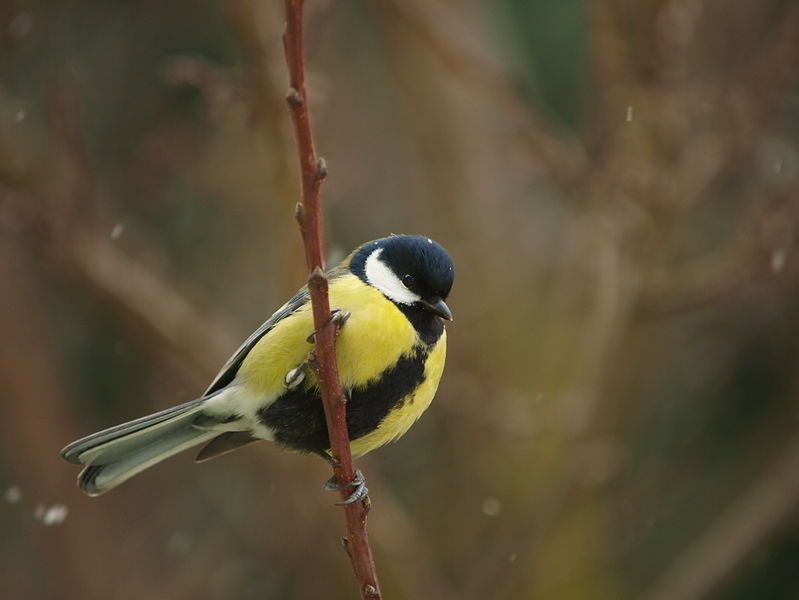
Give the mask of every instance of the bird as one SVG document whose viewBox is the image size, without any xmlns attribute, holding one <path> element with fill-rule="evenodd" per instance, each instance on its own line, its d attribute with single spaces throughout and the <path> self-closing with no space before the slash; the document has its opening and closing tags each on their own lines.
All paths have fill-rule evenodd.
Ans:
<svg viewBox="0 0 799 600">
<path fill-rule="evenodd" d="M 328 433 L 318 385 L 308 360 L 313 347 L 314 323 L 307 284 L 257 329 L 236 350 L 199 398 L 98 432 L 68 444 L 60 453 L 66 461 L 84 466 L 78 477 L 78 487 L 89 496 L 99 496 L 144 470 L 184 450 L 204 444 L 195 461 L 202 462 L 260 440 L 272 441 L 287 450 L 318 455 L 332 462 Z M 423 235 L 392 235 L 362 244 L 328 273 L 330 304 L 339 323 L 336 351 L 339 379 L 346 398 L 346 419 L 353 456 L 361 456 L 404 435 L 430 405 L 443 374 L 446 352 L 445 322 L 453 319 L 446 301 L 454 280 L 454 263 L 442 245 Z M 354 501 L 367 493 L 361 473 L 357 471 L 353 494 L 344 503 Z M 329 481 L 325 489 L 341 489 Z"/>
</svg>

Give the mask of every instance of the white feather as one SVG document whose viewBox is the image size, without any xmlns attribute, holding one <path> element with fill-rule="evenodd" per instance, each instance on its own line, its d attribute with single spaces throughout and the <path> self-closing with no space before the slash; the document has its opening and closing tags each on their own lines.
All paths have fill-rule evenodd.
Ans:
<svg viewBox="0 0 799 600">
<path fill-rule="evenodd" d="M 374 287 L 380 291 L 387 297 L 397 303 L 410 305 L 422 298 L 407 288 L 397 276 L 380 258 L 383 248 L 378 248 L 370 254 L 365 263 L 365 273 L 367 281 Z"/>
<path fill-rule="evenodd" d="M 241 415 L 240 423 L 244 423 L 254 436 L 262 439 L 272 441 L 274 437 L 272 430 L 263 425 L 258 417 L 258 413 L 270 405 L 280 395 L 268 396 L 252 393 L 248 388 L 238 376 L 231 384 L 215 397 L 208 400 L 204 408 L 206 414 L 218 416 L 220 421 L 233 414 Z M 221 432 L 232 428 L 223 426 L 217 429 Z"/>
</svg>

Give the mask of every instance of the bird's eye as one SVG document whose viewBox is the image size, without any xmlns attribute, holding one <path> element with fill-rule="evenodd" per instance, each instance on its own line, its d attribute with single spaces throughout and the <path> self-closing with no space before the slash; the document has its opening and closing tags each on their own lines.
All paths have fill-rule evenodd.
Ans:
<svg viewBox="0 0 799 600">
<path fill-rule="evenodd" d="M 407 274 L 403 276 L 402 281 L 404 285 L 408 288 L 410 288 L 415 282 L 415 281 L 412 275 L 408 274 Z"/>
</svg>

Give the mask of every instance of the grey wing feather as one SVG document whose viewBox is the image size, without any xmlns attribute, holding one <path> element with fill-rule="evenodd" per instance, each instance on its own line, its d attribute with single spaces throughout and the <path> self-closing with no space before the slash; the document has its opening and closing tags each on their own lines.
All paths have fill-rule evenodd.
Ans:
<svg viewBox="0 0 799 600">
<path fill-rule="evenodd" d="M 248 354 L 260 339 L 266 334 L 279 322 L 299 309 L 309 301 L 309 296 L 307 288 L 303 288 L 271 316 L 268 320 L 252 333 L 223 366 L 202 397 L 206 397 L 226 387 L 235 377 L 242 363 Z"/>
</svg>

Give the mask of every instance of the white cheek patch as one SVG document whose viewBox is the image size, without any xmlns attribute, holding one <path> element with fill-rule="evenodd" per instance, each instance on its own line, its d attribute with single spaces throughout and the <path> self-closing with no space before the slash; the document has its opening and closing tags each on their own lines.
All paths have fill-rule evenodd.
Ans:
<svg viewBox="0 0 799 600">
<path fill-rule="evenodd" d="M 370 254 L 365 263 L 364 269 L 367 281 L 374 287 L 380 291 L 387 297 L 397 303 L 409 305 L 422 299 L 420 296 L 410 291 L 392 271 L 389 267 L 378 259 L 384 249 L 380 248 Z"/>
</svg>

